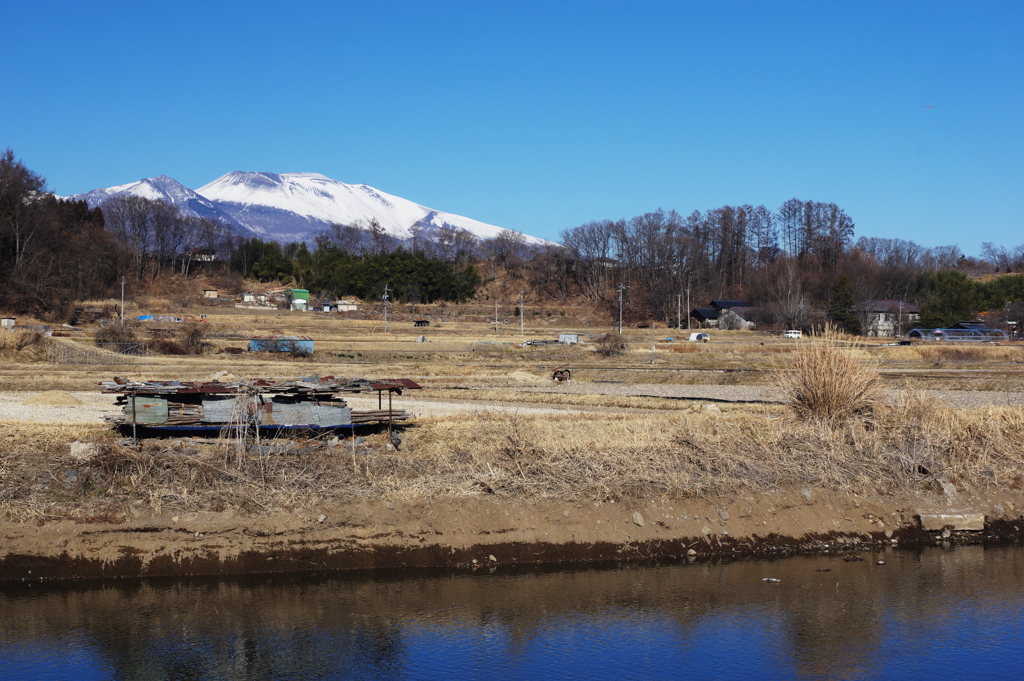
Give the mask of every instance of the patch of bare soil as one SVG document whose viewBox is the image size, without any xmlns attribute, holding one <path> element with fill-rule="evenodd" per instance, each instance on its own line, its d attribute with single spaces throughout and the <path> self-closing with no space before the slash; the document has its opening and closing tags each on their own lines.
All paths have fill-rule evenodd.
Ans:
<svg viewBox="0 0 1024 681">
<path fill-rule="evenodd" d="M 113 399 L 96 391 L 67 392 L 57 390 L 41 392 L 0 392 L 0 421 L 20 421 L 38 423 L 101 424 L 105 415 L 117 413 Z"/>
<path fill-rule="evenodd" d="M 67 391 L 59 390 L 51 390 L 36 394 L 24 400 L 23 404 L 28 405 L 69 406 L 82 406 L 84 402 Z"/>
<path fill-rule="evenodd" d="M 497 564 L 768 555 L 798 552 L 855 552 L 885 546 L 908 546 L 934 542 L 1006 541 L 1021 538 L 1023 494 L 1010 492 L 949 497 L 938 491 L 898 497 L 866 497 L 805 488 L 769 494 L 733 495 L 707 499 L 634 500 L 578 502 L 471 499 L 425 502 L 381 501 L 322 505 L 293 514 L 278 514 L 258 519 L 239 517 L 232 512 L 175 512 L 137 517 L 89 516 L 74 521 L 42 518 L 24 522 L 0 521 L 0 580 L 8 580 L 245 573 L 395 567 L 478 567 Z M 986 515 L 984 532 L 928 533 L 920 528 L 918 514 L 969 509 Z"/>
</svg>

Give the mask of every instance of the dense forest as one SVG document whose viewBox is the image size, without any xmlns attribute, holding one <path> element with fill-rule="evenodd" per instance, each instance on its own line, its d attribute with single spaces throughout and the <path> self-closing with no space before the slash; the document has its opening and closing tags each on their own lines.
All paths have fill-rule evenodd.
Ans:
<svg viewBox="0 0 1024 681">
<path fill-rule="evenodd" d="M 857 324 L 850 307 L 869 300 L 890 299 L 921 306 L 921 327 L 944 327 L 986 310 L 1000 309 L 1003 319 L 1019 319 L 1024 311 L 1024 245 L 1009 249 L 986 242 L 979 257 L 967 257 L 955 245 L 928 248 L 900 238 L 856 237 L 854 220 L 836 204 L 790 199 L 774 210 L 759 205 L 724 206 L 686 215 L 661 209 L 628 219 L 594 221 L 562 231 L 560 244 L 535 245 L 511 230 L 484 241 L 456 229 L 413 230 L 403 240 L 388 234 L 379 224 L 333 225 L 307 243 L 281 244 L 237 233 L 232 227 L 210 220 L 181 215 L 173 206 L 135 196 L 115 197 L 96 209 L 49 194 L 44 178 L 23 165 L 9 148 L 0 158 L 0 308 L 14 312 L 30 312 L 58 319 L 77 301 L 113 295 L 123 277 L 136 281 L 228 270 L 251 279 L 297 285 L 323 297 L 353 296 L 377 300 L 387 284 L 394 300 L 410 303 L 471 300 L 485 282 L 497 280 L 509 291 L 525 291 L 528 302 L 546 304 L 583 303 L 605 309 L 610 318 L 622 295 L 626 319 L 676 322 L 678 309 L 689 299 L 691 309 L 714 298 L 740 299 L 757 309 L 759 324 L 803 329 L 829 318 L 855 332 Z"/>
</svg>

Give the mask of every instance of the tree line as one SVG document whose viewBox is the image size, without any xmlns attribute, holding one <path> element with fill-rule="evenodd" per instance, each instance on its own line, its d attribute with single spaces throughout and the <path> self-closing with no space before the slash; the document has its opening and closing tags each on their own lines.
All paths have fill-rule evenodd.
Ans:
<svg viewBox="0 0 1024 681">
<path fill-rule="evenodd" d="M 506 230 L 489 240 L 449 226 L 411 228 L 405 238 L 394 237 L 376 222 L 332 225 L 309 241 L 284 244 L 242 235 L 218 221 L 187 216 L 165 203 L 132 196 L 115 197 L 93 210 L 84 203 L 58 199 L 48 192 L 44 178 L 25 167 L 9 148 L 0 158 L 0 306 L 13 311 L 56 312 L 73 301 L 111 295 L 123 275 L 134 280 L 196 274 L 199 268 L 225 268 L 260 281 L 290 283 L 324 296 L 379 298 L 387 284 L 394 300 L 417 302 L 472 299 L 483 282 L 497 277 L 515 292 L 526 290 L 528 302 L 550 304 L 585 299 L 613 317 L 621 294 L 627 321 L 658 320 L 673 324 L 677 314 L 719 298 L 740 299 L 759 310 L 757 322 L 801 329 L 838 315 L 848 299 L 855 305 L 874 299 L 894 299 L 922 306 L 922 326 L 944 326 L 985 309 L 1013 310 L 1024 297 L 1021 275 L 1001 276 L 981 283 L 977 275 L 1020 272 L 1024 267 L 1024 245 L 1011 248 L 985 243 L 980 258 L 966 257 L 955 244 L 930 248 L 899 238 L 856 237 L 854 219 L 836 204 L 791 198 L 774 210 L 762 205 L 730 205 L 684 214 L 660 209 L 627 219 L 592 221 L 561 231 L 559 244 L 529 244 L 522 234 Z"/>
<path fill-rule="evenodd" d="M 971 277 L 990 272 L 1019 272 L 1024 266 L 1024 245 L 1011 250 L 985 243 L 982 258 L 968 258 L 956 245 L 928 248 L 900 238 L 855 237 L 853 219 L 838 205 L 793 198 L 775 210 L 751 205 L 725 206 L 683 216 L 674 211 L 659 210 L 629 219 L 592 221 L 560 233 L 568 262 L 549 269 L 549 276 L 561 270 L 573 281 L 569 288 L 596 302 L 613 305 L 621 289 L 633 319 L 659 319 L 669 323 L 675 321 L 680 298 L 688 297 L 693 308 L 714 299 L 739 299 L 758 309 L 758 322 L 800 329 L 823 322 L 832 310 L 836 286 L 842 278 L 853 306 L 872 300 L 900 300 L 923 307 L 922 324 L 959 321 L 978 311 L 1006 305 L 1024 297 L 1019 288 L 1020 276 L 998 278 L 989 283 L 977 283 Z M 950 281 L 974 291 L 954 309 L 950 305 Z M 559 287 L 548 286 L 547 295 L 557 296 Z"/>
</svg>

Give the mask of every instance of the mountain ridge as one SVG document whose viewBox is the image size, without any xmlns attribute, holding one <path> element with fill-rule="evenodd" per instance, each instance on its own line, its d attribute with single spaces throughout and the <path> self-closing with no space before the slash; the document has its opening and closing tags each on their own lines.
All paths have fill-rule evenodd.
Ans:
<svg viewBox="0 0 1024 681">
<path fill-rule="evenodd" d="M 170 202 L 185 214 L 218 219 L 259 237 L 283 241 L 308 241 L 334 223 L 346 225 L 366 225 L 375 220 L 388 234 L 401 239 L 409 238 L 412 229 L 429 230 L 448 228 L 466 231 L 481 239 L 495 238 L 503 228 L 459 215 L 433 209 L 364 184 L 347 184 L 318 173 L 273 173 L 235 170 L 225 174 L 195 190 L 186 187 L 172 178 L 162 175 L 108 188 L 100 188 L 66 198 L 87 201 L 90 207 L 95 207 L 116 196 L 133 195 Z M 545 240 L 523 234 L 528 243 L 545 244 Z"/>
</svg>

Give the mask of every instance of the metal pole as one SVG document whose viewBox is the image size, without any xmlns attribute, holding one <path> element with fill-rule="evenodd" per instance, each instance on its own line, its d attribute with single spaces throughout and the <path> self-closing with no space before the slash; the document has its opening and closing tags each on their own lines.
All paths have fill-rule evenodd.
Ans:
<svg viewBox="0 0 1024 681">
<path fill-rule="evenodd" d="M 384 333 L 387 334 L 387 320 L 388 298 L 388 293 L 389 291 L 388 284 L 386 284 L 382 298 L 383 303 L 384 323 Z"/>
<path fill-rule="evenodd" d="M 618 331 L 618 335 L 622 335 L 622 306 L 623 298 L 622 296 L 624 287 L 621 284 L 618 290 L 619 296 L 619 300 Z"/>
<path fill-rule="evenodd" d="M 496 335 L 499 331 L 498 307 L 498 301 L 496 297 L 495 300 L 495 329 Z"/>
<path fill-rule="evenodd" d="M 681 329 L 681 300 L 682 294 L 677 294 L 677 329 Z"/>
<path fill-rule="evenodd" d="M 126 278 L 122 275 L 121 290 L 121 326 L 124 327 L 124 293 Z"/>
</svg>

